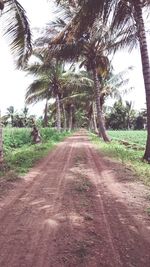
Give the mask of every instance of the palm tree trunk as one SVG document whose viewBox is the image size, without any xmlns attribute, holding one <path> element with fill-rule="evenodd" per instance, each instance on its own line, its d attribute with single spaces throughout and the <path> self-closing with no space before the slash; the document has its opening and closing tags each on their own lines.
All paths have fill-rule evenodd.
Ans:
<svg viewBox="0 0 150 267">
<path fill-rule="evenodd" d="M 73 130 L 72 129 L 73 119 L 73 112 L 72 107 L 70 104 L 69 117 L 69 131 Z"/>
<path fill-rule="evenodd" d="M 61 128 L 61 116 L 60 105 L 60 101 L 58 93 L 56 96 L 56 119 L 57 131 L 60 132 Z"/>
<path fill-rule="evenodd" d="M 93 124 L 95 133 L 98 134 L 98 131 L 96 119 L 96 109 L 94 101 L 92 104 L 93 116 Z"/>
<path fill-rule="evenodd" d="M 48 114 L 47 116 L 48 112 L 48 100 L 46 100 L 46 102 L 44 112 L 44 127 L 47 127 L 48 125 Z"/>
<path fill-rule="evenodd" d="M 95 130 L 94 129 L 93 119 L 92 116 L 89 120 L 89 126 L 88 127 L 89 131 Z"/>
<path fill-rule="evenodd" d="M 110 140 L 106 132 L 106 131 L 103 118 L 102 112 L 100 104 L 100 84 L 97 74 L 96 69 L 93 69 L 94 86 L 95 86 L 96 102 L 97 113 L 98 121 L 98 126 L 99 136 L 103 136 L 102 137 L 105 142 L 109 142 Z"/>
<path fill-rule="evenodd" d="M 1 112 L 0 115 L 0 164 L 4 163 L 3 162 L 3 138 L 2 134 L 3 132 L 1 120 Z"/>
<path fill-rule="evenodd" d="M 2 0 L 0 0 L 0 7 L 1 13 L 4 8 L 4 1 Z"/>
<path fill-rule="evenodd" d="M 134 0 L 133 3 L 134 3 L 135 11 L 134 17 L 136 22 L 140 47 L 141 57 L 143 74 L 144 80 L 146 97 L 147 113 L 147 141 L 144 156 L 143 158 L 149 162 L 150 162 L 150 67 L 148 51 L 147 44 L 145 29 L 142 11 L 142 4 L 140 0 Z"/>
<path fill-rule="evenodd" d="M 64 102 L 62 105 L 63 115 L 64 119 L 64 123 L 63 128 L 65 132 L 67 128 L 67 123 L 66 112 Z"/>
</svg>

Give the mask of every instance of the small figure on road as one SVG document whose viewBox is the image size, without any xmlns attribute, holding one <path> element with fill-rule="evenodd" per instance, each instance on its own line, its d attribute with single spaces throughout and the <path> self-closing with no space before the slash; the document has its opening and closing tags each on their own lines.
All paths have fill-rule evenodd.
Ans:
<svg viewBox="0 0 150 267">
<path fill-rule="evenodd" d="M 34 124 L 33 129 L 31 133 L 32 139 L 34 144 L 35 143 L 36 144 L 41 142 L 41 137 L 39 131 L 35 125 Z"/>
</svg>

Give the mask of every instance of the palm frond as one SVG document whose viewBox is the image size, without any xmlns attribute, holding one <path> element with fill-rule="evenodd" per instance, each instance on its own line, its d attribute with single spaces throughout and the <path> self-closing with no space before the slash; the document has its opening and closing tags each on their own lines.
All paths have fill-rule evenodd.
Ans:
<svg viewBox="0 0 150 267">
<path fill-rule="evenodd" d="M 77 99 L 78 100 L 82 99 L 80 98 L 84 99 L 87 94 L 85 92 L 83 93 L 79 93 L 75 94 L 62 98 L 60 102 L 65 103 L 69 103 Z"/>
<path fill-rule="evenodd" d="M 115 1 L 115 7 L 113 12 L 113 16 L 112 23 L 111 25 L 112 29 L 120 29 L 121 27 L 121 30 L 125 27 L 132 24 L 131 21 L 132 20 L 133 8 L 132 1 L 122 1 L 118 0 L 120 1 Z"/>
<path fill-rule="evenodd" d="M 112 2 L 111 0 L 107 1 L 103 0 L 99 1 L 95 0 L 88 0 L 86 1 L 78 1 L 78 12 L 74 13 L 72 16 L 72 18 L 69 23 L 65 26 L 63 30 L 56 35 L 50 42 L 50 45 L 55 44 L 62 44 L 64 43 L 69 44 L 82 37 L 83 37 L 84 33 L 88 33 L 87 32 L 92 26 L 97 16 L 101 16 L 103 22 L 106 21 L 106 17 L 108 20 L 108 17 L 111 11 L 112 7 Z"/>
<path fill-rule="evenodd" d="M 109 41 L 108 45 L 109 49 L 109 53 L 113 52 L 114 54 L 117 50 L 127 48 L 130 53 L 134 47 L 135 48 L 137 46 L 138 42 L 137 33 L 136 28 L 134 24 L 133 24 L 126 26 L 126 29 L 122 30 L 124 29 L 117 30 L 113 29 L 113 31 L 111 35 L 111 39 Z M 111 30 L 112 32 L 112 27 Z"/>
<path fill-rule="evenodd" d="M 46 99 L 47 95 L 45 94 L 47 93 L 43 94 L 42 90 L 41 92 L 36 92 L 36 94 L 30 95 L 26 98 L 26 104 L 35 104 Z"/>
<path fill-rule="evenodd" d="M 43 92 L 47 91 L 48 86 L 48 82 L 47 80 L 43 80 L 42 78 L 40 79 L 34 80 L 33 83 L 31 83 L 27 89 L 26 95 L 25 97 L 26 99 L 31 95 L 38 93 L 36 92 L 40 93 L 38 92 Z"/>
<path fill-rule="evenodd" d="M 25 68 L 25 72 L 26 70 L 28 72 L 27 75 L 39 75 L 39 72 L 41 65 L 40 63 L 35 63 L 30 65 L 29 65 Z"/>
<path fill-rule="evenodd" d="M 16 58 L 17 67 L 23 67 L 31 53 L 32 48 L 31 41 L 31 33 L 28 18 L 27 18 L 25 10 L 17 0 L 10 0 L 5 3 L 5 12 L 3 13 L 5 26 L 4 29 L 4 33 L 7 37 L 8 42 L 10 45 L 11 49 L 14 54 Z"/>
</svg>

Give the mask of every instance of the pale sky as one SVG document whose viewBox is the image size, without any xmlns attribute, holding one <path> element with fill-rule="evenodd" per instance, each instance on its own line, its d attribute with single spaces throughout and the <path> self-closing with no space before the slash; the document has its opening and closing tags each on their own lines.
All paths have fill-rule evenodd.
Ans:
<svg viewBox="0 0 150 267">
<path fill-rule="evenodd" d="M 10 105 L 14 106 L 16 110 L 20 111 L 24 106 L 24 98 L 25 92 L 29 84 L 33 79 L 30 77 L 26 77 L 25 73 L 21 71 L 15 70 L 15 67 L 13 63 L 13 58 L 9 50 L 6 40 L 0 36 L 0 67 L 1 79 L 0 102 L 0 107 L 2 114 L 6 114 L 6 108 L 10 106 Z M 145 101 L 145 95 L 142 75 L 140 54 L 138 50 L 134 51 L 130 54 L 124 51 L 117 53 L 113 60 L 113 64 L 116 72 L 119 72 L 125 69 L 129 66 L 134 66 L 134 70 L 130 73 L 130 85 L 135 88 L 130 95 L 124 98 L 134 101 L 134 107 L 137 109 L 143 108 Z M 43 0 L 18 0 L 23 6 L 26 10 L 31 23 L 31 27 L 43 27 L 45 23 L 52 19 L 52 13 L 53 9 L 51 1 Z M 42 102 L 41 104 L 30 106 L 30 113 L 33 114 L 42 115 L 44 107 Z M 148 37 L 148 43 L 150 44 L 150 37 Z M 150 45 L 149 49 L 150 52 Z"/>
</svg>

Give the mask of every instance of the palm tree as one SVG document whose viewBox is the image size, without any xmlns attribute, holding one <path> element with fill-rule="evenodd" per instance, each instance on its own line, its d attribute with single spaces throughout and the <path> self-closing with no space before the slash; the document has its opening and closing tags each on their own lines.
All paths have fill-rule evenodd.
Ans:
<svg viewBox="0 0 150 267">
<path fill-rule="evenodd" d="M 104 122 L 102 111 L 100 103 L 100 94 L 101 86 L 96 69 L 96 64 L 94 67 L 94 65 L 92 66 L 93 70 L 93 75 L 95 87 L 96 102 L 97 112 L 99 128 L 99 135 L 103 137 L 104 141 L 108 142 L 110 141 L 108 136 L 107 135 Z M 107 68 L 108 62 L 106 57 L 102 56 L 101 55 L 101 60 L 100 64 L 102 65 L 102 63 L 104 67 Z"/>
<path fill-rule="evenodd" d="M 50 88 L 49 87 L 49 77 L 46 75 L 41 75 L 40 73 L 39 78 L 37 74 L 37 79 L 34 80 L 29 86 L 26 93 L 26 104 L 31 104 L 36 103 L 43 100 L 47 100 L 46 101 L 44 112 L 45 123 L 45 127 L 47 127 L 48 120 L 47 117 L 47 108 L 48 102 L 53 96 Z"/>
<path fill-rule="evenodd" d="M 26 68 L 29 74 L 34 74 L 37 78 L 28 88 L 26 95 L 26 103 L 29 104 L 38 102 L 45 99 L 46 101 L 44 119 L 45 117 L 45 124 L 47 127 L 47 116 L 49 101 L 51 98 L 55 99 L 56 115 L 56 122 L 57 130 L 60 131 L 61 127 L 61 107 L 62 99 L 68 96 L 68 92 L 74 91 L 78 89 L 81 85 L 84 86 L 90 82 L 92 82 L 91 80 L 85 77 L 81 74 L 77 74 L 71 71 L 65 72 L 64 66 L 61 62 L 54 59 L 49 63 L 45 61 L 46 57 L 39 53 L 35 55 L 41 60 L 37 63 L 31 65 Z M 65 107 L 63 108 L 64 112 L 65 112 Z"/>
<path fill-rule="evenodd" d="M 104 105 L 107 98 L 120 99 L 121 96 L 123 96 L 132 89 L 132 87 L 128 88 L 127 86 L 129 81 L 128 77 L 129 70 L 132 70 L 132 66 L 128 68 L 123 71 L 116 74 L 113 73 L 113 69 L 112 67 L 107 76 L 102 78 L 104 79 L 101 79 L 98 74 L 98 78 L 100 79 L 101 83 L 100 100 L 100 104 L 102 112 L 105 114 Z M 90 124 L 96 133 L 98 133 L 97 126 L 97 112 L 95 102 L 95 91 L 93 87 L 93 86 L 84 89 L 84 93 L 83 98 L 84 96 L 84 100 L 87 104 L 90 100 L 90 104 L 88 113 L 88 117 L 90 121 Z M 88 73 L 89 78 L 93 78 L 92 77 L 91 73 Z M 83 99 L 80 100 L 83 101 Z"/>
<path fill-rule="evenodd" d="M 53 87 L 52 88 L 51 85 L 50 75 L 47 74 L 49 73 L 43 73 L 39 72 L 39 73 L 40 74 L 36 73 L 36 77 L 37 77 L 29 86 L 26 93 L 26 104 L 30 104 L 37 103 L 37 102 L 45 100 L 46 101 L 44 111 L 44 126 L 47 127 L 48 123 L 48 103 L 50 99 L 56 97 L 54 96 Z M 34 73 L 32 72 L 33 64 L 32 66 L 28 66 L 27 70 L 30 74 Z"/>
<path fill-rule="evenodd" d="M 144 21 L 143 16 L 143 11 L 142 11 L 144 7 L 146 8 L 150 5 L 150 1 L 148 0 L 133 0 L 127 1 L 117 0 L 116 3 L 116 8 L 114 14 L 113 27 L 125 29 L 126 25 L 130 25 L 128 26 L 134 25 L 137 34 L 136 35 L 137 39 L 139 42 L 141 56 L 142 66 L 143 75 L 145 87 L 146 100 L 147 110 L 147 129 L 148 133 L 147 136 L 147 140 L 145 152 L 143 158 L 148 161 L 150 161 L 150 67 L 148 51 Z M 128 42 L 124 42 L 124 45 L 128 45 Z M 134 40 L 135 44 L 136 40 Z"/>
<path fill-rule="evenodd" d="M 47 52 L 46 50 L 44 53 L 39 50 L 38 51 L 34 51 L 33 54 L 38 60 L 38 62 L 36 62 L 28 66 L 27 65 L 26 71 L 30 74 L 35 75 L 37 78 L 28 88 L 26 95 L 26 103 L 28 104 L 35 103 L 42 100 L 46 100 L 46 102 L 44 112 L 44 116 L 45 126 L 47 126 L 48 120 L 47 116 L 48 108 L 48 101 L 52 98 L 54 98 L 56 102 L 57 112 L 56 118 L 56 122 L 57 130 L 60 131 L 61 127 L 60 105 L 60 82 L 59 80 L 64 71 L 64 67 L 62 63 L 55 60 L 53 60 L 49 63 L 50 62 L 45 61 L 45 56 Z"/>
<path fill-rule="evenodd" d="M 110 67 L 110 70 L 108 74 L 102 81 L 102 88 L 100 98 L 100 103 L 102 110 L 104 105 L 107 98 L 119 99 L 117 100 L 119 100 L 121 96 L 123 96 L 128 93 L 133 89 L 132 87 L 128 87 L 129 80 L 128 75 L 130 70 L 131 72 L 132 68 L 130 65 L 130 67 L 116 74 L 114 74 L 113 69 L 113 67 Z"/>
<path fill-rule="evenodd" d="M 91 31 L 88 33 L 88 37 L 87 39 L 81 38 L 75 43 L 67 44 L 66 46 L 62 44 L 62 45 L 55 46 L 55 42 L 49 49 L 50 49 L 50 54 L 59 58 L 60 57 L 64 59 L 73 58 L 74 58 L 74 60 L 79 58 L 79 57 L 83 59 L 81 65 L 80 63 L 80 67 L 84 66 L 87 70 L 92 72 L 94 83 L 95 90 L 96 104 L 98 117 L 99 131 L 99 135 L 103 137 L 104 141 L 109 141 L 109 137 L 108 137 L 106 132 L 102 114 L 102 112 L 100 104 L 100 92 L 101 86 L 100 79 L 98 79 L 98 72 L 100 68 L 105 69 L 106 73 L 109 67 L 109 62 L 107 57 L 105 54 L 105 47 L 102 41 L 107 36 L 104 34 L 102 39 L 102 35 L 98 28 L 97 30 L 96 26 L 95 24 L 94 31 L 95 32 Z M 102 26 L 101 29 L 102 31 Z"/>
</svg>

